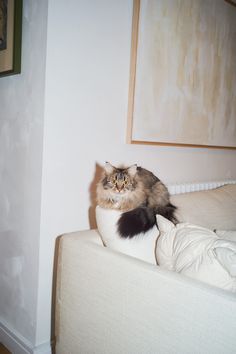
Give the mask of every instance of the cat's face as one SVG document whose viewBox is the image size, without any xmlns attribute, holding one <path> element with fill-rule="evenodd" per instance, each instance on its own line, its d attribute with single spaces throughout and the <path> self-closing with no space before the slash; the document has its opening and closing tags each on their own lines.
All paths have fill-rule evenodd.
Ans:
<svg viewBox="0 0 236 354">
<path fill-rule="evenodd" d="M 136 173 L 137 169 L 136 165 L 126 168 L 117 168 L 113 166 L 109 163 L 107 162 L 104 168 L 105 176 L 102 182 L 103 184 L 104 189 L 109 190 L 119 195 L 133 190 L 135 185 L 135 182 L 134 177 Z"/>
</svg>

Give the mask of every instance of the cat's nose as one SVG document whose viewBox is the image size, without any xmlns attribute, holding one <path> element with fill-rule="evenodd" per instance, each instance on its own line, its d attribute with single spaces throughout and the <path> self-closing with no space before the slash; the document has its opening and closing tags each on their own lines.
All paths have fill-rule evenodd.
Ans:
<svg viewBox="0 0 236 354">
<path fill-rule="evenodd" d="M 123 186 L 116 185 L 116 188 L 118 192 L 121 192 L 123 190 Z"/>
</svg>

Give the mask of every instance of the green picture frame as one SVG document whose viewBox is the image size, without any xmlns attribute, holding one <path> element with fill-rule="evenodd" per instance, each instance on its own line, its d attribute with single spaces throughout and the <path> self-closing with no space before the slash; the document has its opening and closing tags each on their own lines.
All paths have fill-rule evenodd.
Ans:
<svg viewBox="0 0 236 354">
<path fill-rule="evenodd" d="M 11 75 L 19 74 L 21 71 L 21 55 L 22 33 L 22 18 L 23 0 L 0 0 L 0 77 Z"/>
</svg>

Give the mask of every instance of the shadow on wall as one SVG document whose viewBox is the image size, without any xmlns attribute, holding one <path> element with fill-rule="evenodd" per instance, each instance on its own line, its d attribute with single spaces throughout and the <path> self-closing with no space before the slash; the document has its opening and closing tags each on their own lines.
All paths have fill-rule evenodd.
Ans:
<svg viewBox="0 0 236 354">
<path fill-rule="evenodd" d="M 93 180 L 90 185 L 89 189 L 90 199 L 90 205 L 88 213 L 89 213 L 89 225 L 91 229 L 93 229 L 97 228 L 95 212 L 96 204 L 96 188 L 98 183 L 101 178 L 102 173 L 104 168 L 97 163 L 96 163 L 95 168 L 95 172 Z"/>
<path fill-rule="evenodd" d="M 60 242 L 63 235 L 61 235 L 56 238 L 55 243 L 54 255 L 53 268 L 52 290 L 51 307 L 51 339 L 50 337 L 51 344 L 52 354 L 56 354 L 56 340 L 59 335 L 57 332 L 56 324 L 59 320 L 56 315 L 57 314 L 56 301 L 57 286 L 59 285 L 59 280 L 57 277 L 58 273 L 58 269 L 60 266 L 59 262 Z"/>
</svg>

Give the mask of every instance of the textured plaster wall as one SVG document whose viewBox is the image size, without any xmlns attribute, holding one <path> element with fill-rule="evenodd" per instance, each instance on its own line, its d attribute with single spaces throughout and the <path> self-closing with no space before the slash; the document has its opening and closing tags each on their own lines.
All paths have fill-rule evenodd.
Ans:
<svg viewBox="0 0 236 354">
<path fill-rule="evenodd" d="M 36 327 L 36 315 L 38 284 L 39 242 L 40 234 L 40 211 L 41 189 L 42 161 L 44 90 L 46 43 L 47 9 L 47 1 L 35 1 L 25 0 L 23 16 L 22 73 L 19 75 L 0 78 L 0 320 L 31 343 L 34 343 Z"/>
</svg>

